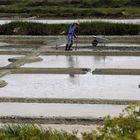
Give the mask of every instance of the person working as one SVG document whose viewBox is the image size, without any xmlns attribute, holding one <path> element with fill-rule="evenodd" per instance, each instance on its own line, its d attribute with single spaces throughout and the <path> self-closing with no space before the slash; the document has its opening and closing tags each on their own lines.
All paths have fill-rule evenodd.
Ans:
<svg viewBox="0 0 140 140">
<path fill-rule="evenodd" d="M 72 50 L 72 46 L 74 42 L 74 39 L 78 36 L 76 36 L 78 28 L 79 22 L 74 22 L 76 23 L 72 23 L 69 27 L 68 32 L 68 36 L 67 40 L 68 40 L 66 45 L 65 50 L 66 51 Z"/>
</svg>

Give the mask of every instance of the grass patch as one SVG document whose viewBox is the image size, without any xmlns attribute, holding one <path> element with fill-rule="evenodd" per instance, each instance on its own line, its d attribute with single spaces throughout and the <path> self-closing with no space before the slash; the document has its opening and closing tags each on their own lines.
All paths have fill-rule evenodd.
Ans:
<svg viewBox="0 0 140 140">
<path fill-rule="evenodd" d="M 98 17 L 96 18 L 102 17 L 106 17 L 104 18 L 111 17 L 111 18 L 118 17 L 124 17 L 128 18 L 135 17 L 140 17 L 140 1 L 138 0 L 68 0 L 19 0 L 0 0 L 0 12 L 3 13 L 9 13 L 13 14 L 13 13 L 17 14 L 18 12 L 19 16 L 20 17 L 24 17 L 27 13 L 29 17 L 32 13 L 32 16 L 43 17 L 41 16 L 50 17 L 65 17 L 69 18 L 90 17 Z"/>
<path fill-rule="evenodd" d="M 118 116 L 120 117 L 116 117 L 112 118 L 110 116 L 106 117 L 105 116 L 104 125 L 101 127 L 97 127 L 97 129 L 92 131 L 92 132 L 87 133 L 83 133 L 83 140 L 140 140 L 140 122 L 139 118 L 140 114 L 140 110 L 138 111 L 136 111 L 136 107 L 134 106 L 130 106 L 126 108 L 123 113 Z"/>
<path fill-rule="evenodd" d="M 53 130 L 49 129 L 50 130 L 45 130 L 37 125 L 6 125 L 8 126 L 4 126 L 4 128 L 1 128 L 0 131 L 0 139 L 3 140 L 78 140 L 77 135 L 73 133 L 69 133 L 62 131 Z"/>
<path fill-rule="evenodd" d="M 31 14 L 34 16 L 41 17 L 41 14 L 45 14 L 46 17 L 63 17 L 72 18 L 95 17 L 99 18 L 100 17 L 106 18 L 108 17 L 112 18 L 116 17 L 114 18 L 126 17 L 124 18 L 130 17 L 128 18 L 135 17 L 139 17 L 140 15 L 140 8 L 138 7 L 133 7 L 115 8 L 76 8 L 70 7 L 54 6 L 48 7 L 44 6 L 30 7 L 25 7 L 13 5 L 13 6 L 0 7 L 0 10 L 1 14 L 4 13 L 16 13 L 20 14 L 19 17 L 22 14 Z"/>
<path fill-rule="evenodd" d="M 70 25 L 66 24 L 45 24 L 41 23 L 23 22 L 11 22 L 11 23 L 0 25 L 0 35 L 59 35 L 64 31 L 65 31 L 64 35 L 68 34 L 67 33 L 68 27 Z M 126 24 L 113 23 L 99 22 L 83 22 L 85 23 L 81 23 L 79 27 L 79 35 L 117 35 L 139 35 L 140 31 L 140 25 Z"/>
</svg>

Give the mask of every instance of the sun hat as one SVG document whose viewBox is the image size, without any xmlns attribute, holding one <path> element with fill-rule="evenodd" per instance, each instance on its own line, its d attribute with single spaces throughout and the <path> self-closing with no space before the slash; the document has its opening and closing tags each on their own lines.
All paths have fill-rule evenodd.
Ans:
<svg viewBox="0 0 140 140">
<path fill-rule="evenodd" d="M 78 25 L 80 24 L 80 21 L 78 21 L 74 22 Z"/>
</svg>

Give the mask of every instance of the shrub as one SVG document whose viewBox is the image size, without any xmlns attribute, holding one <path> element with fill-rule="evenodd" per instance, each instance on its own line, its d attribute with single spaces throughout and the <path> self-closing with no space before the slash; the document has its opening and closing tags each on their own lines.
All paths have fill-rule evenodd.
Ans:
<svg viewBox="0 0 140 140">
<path fill-rule="evenodd" d="M 93 130 L 93 131 L 88 133 L 84 133 L 82 134 L 83 138 L 83 140 L 140 140 L 140 119 L 139 121 L 140 114 L 140 110 L 138 111 L 137 112 L 135 106 L 128 106 L 124 111 L 124 113 L 120 114 L 119 117 L 117 117 L 111 118 L 110 116 L 106 117 L 105 117 L 104 121 L 104 125 L 97 128 L 97 130 Z"/>
</svg>

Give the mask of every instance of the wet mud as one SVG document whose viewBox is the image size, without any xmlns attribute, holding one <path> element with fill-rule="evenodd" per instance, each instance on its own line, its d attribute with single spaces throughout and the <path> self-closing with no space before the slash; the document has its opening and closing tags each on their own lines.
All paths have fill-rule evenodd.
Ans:
<svg viewBox="0 0 140 140">
<path fill-rule="evenodd" d="M 0 122 L 3 123 L 29 123 L 34 124 L 32 123 L 43 124 L 64 124 L 71 125 L 75 124 L 82 125 L 93 125 L 97 124 L 98 125 L 102 125 L 103 123 L 103 118 L 87 118 L 69 117 L 71 118 L 65 117 L 67 118 L 63 117 L 28 117 L 12 116 L 4 116 L 2 117 L 1 115 L 0 120 Z"/>
</svg>

